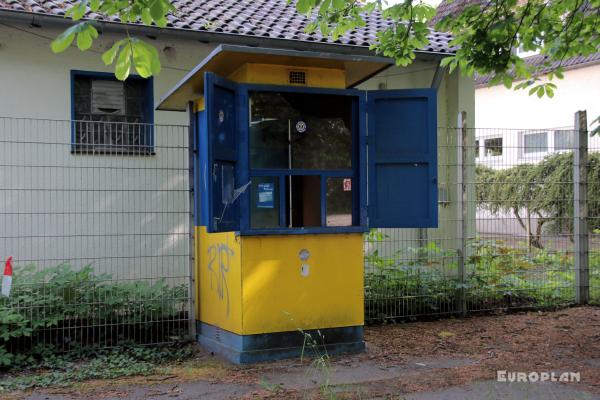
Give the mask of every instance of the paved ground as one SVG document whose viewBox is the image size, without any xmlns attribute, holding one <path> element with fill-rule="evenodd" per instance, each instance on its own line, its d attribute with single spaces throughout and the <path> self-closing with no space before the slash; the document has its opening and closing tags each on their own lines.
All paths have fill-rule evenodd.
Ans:
<svg viewBox="0 0 600 400">
<path fill-rule="evenodd" d="M 309 360 L 291 360 L 240 367 L 227 364 L 202 351 L 196 359 L 181 365 L 168 366 L 160 375 L 119 380 L 86 382 L 73 388 L 14 394 L 19 398 L 52 400 L 67 398 L 90 399 L 314 399 L 453 399 L 600 399 L 600 308 L 586 307 L 544 313 L 540 312 L 446 320 L 373 327 L 366 329 L 367 350 L 364 354 L 336 357 L 321 365 Z M 581 382 L 505 383 L 496 381 L 497 370 L 535 372 L 580 372 Z"/>
</svg>

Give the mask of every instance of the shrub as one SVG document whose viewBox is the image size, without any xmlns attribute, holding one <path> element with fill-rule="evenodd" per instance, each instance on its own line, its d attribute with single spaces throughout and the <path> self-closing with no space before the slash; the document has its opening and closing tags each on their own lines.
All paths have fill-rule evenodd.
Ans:
<svg viewBox="0 0 600 400">
<path fill-rule="evenodd" d="M 402 318 L 436 314 L 455 313 L 459 310 L 458 303 L 461 293 L 465 297 L 468 311 L 481 311 L 508 308 L 541 308 L 565 306 L 575 301 L 573 258 L 568 252 L 553 252 L 534 248 L 532 252 L 508 246 L 502 241 L 476 239 L 469 242 L 469 256 L 465 264 L 466 278 L 464 283 L 458 280 L 456 251 L 442 249 L 432 242 L 423 247 L 403 250 L 386 257 L 380 255 L 377 249 L 366 256 L 365 289 L 365 319 L 375 321 L 391 318 Z M 590 254 L 590 301 L 600 303 L 600 250 L 592 250 Z M 377 243 L 385 239 L 385 233 L 373 232 L 367 236 L 367 242 Z"/>
<path fill-rule="evenodd" d="M 188 295 L 186 283 L 170 287 L 163 278 L 155 281 L 113 281 L 109 274 L 95 274 L 90 264 L 78 270 L 67 264 L 62 264 L 39 271 L 33 266 L 14 269 L 13 289 L 9 298 L 0 297 L 0 366 L 14 366 L 55 352 L 80 349 L 84 346 L 112 346 L 126 341 L 141 343 L 169 341 L 185 334 L 187 326 L 186 304 Z"/>
</svg>

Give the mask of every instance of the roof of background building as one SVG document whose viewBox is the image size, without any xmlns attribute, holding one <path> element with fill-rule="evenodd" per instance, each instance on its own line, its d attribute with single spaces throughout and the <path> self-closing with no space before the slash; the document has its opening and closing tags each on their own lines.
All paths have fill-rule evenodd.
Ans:
<svg viewBox="0 0 600 400">
<path fill-rule="evenodd" d="M 298 14 L 294 4 L 284 0 L 174 0 L 173 3 L 178 11 L 173 15 L 168 15 L 168 29 L 182 31 L 205 32 L 215 34 L 247 36 L 337 45 L 356 46 L 364 48 L 375 42 L 377 32 L 388 26 L 389 22 L 383 19 L 379 13 L 374 13 L 366 17 L 366 26 L 348 33 L 335 42 L 330 37 L 323 37 L 318 31 L 308 35 L 304 30 L 309 21 L 304 15 Z M 26 13 L 49 16 L 62 17 L 75 0 L 0 0 L 0 11 L 9 11 L 21 14 Z M 430 43 L 419 51 L 446 54 L 453 52 L 449 44 L 451 34 L 432 31 L 429 37 Z M 90 19 L 103 20 L 102 16 L 96 13 L 90 12 L 85 16 Z M 113 18 L 109 22 L 119 23 L 118 18 Z"/>
<path fill-rule="evenodd" d="M 467 6 L 474 5 L 482 5 L 488 2 L 490 0 L 443 0 L 436 9 L 436 14 L 430 22 L 430 26 L 434 25 L 445 17 L 451 15 L 455 15 L 461 13 Z"/>
<path fill-rule="evenodd" d="M 546 56 L 542 55 L 535 55 L 523 58 L 528 65 L 535 66 L 537 69 L 534 76 L 540 76 L 546 74 L 552 70 L 556 69 L 560 64 L 566 70 L 574 69 L 592 65 L 600 64 L 600 53 L 596 53 L 588 56 L 577 56 L 561 61 L 555 61 L 546 65 Z M 486 86 L 490 81 L 494 75 L 475 75 L 475 84 L 479 87 Z"/>
</svg>

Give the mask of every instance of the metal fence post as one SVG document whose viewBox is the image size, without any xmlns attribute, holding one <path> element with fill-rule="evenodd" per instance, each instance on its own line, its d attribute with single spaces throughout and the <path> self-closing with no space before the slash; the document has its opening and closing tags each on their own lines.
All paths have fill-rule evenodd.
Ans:
<svg viewBox="0 0 600 400">
<path fill-rule="evenodd" d="M 189 309 L 188 313 L 189 325 L 189 334 L 195 341 L 196 337 L 196 331 L 195 308 L 196 303 L 195 294 L 195 233 L 194 229 L 195 225 L 194 221 L 195 205 L 195 162 L 197 151 L 197 143 L 195 135 L 196 131 L 196 120 L 194 112 L 194 105 L 192 101 L 188 105 L 189 126 L 188 141 L 188 149 L 189 159 L 188 163 L 189 177 L 189 220 L 188 224 L 189 234 L 189 292 Z"/>
<path fill-rule="evenodd" d="M 466 250 L 467 218 L 467 206 L 468 202 L 467 195 L 467 186 L 465 180 L 466 176 L 467 152 L 467 130 L 466 121 L 467 115 L 465 111 L 461 111 L 458 116 L 457 143 L 457 229 L 458 247 L 457 251 L 458 261 L 458 278 L 459 282 L 458 301 L 458 310 L 462 315 L 466 315 L 467 309 L 465 292 L 466 276 L 465 268 Z"/>
<path fill-rule="evenodd" d="M 588 143 L 587 120 L 586 111 L 578 111 L 575 115 L 575 142 L 573 178 L 574 186 L 574 213 L 573 228 L 575 247 L 575 253 L 574 257 L 576 302 L 578 304 L 587 304 L 589 301 L 589 241 L 587 220 L 588 216 L 587 190 L 588 172 Z"/>
</svg>

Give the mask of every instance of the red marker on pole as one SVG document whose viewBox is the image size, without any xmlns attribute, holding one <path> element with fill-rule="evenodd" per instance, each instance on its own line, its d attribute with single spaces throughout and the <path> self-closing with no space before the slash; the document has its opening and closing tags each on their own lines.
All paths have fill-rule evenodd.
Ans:
<svg viewBox="0 0 600 400">
<path fill-rule="evenodd" d="M 13 273 L 12 266 L 12 256 L 10 256 L 6 261 L 4 271 L 2 282 L 1 290 L 1 294 L 7 297 L 9 296 L 11 290 L 12 284 L 12 277 Z"/>
</svg>

